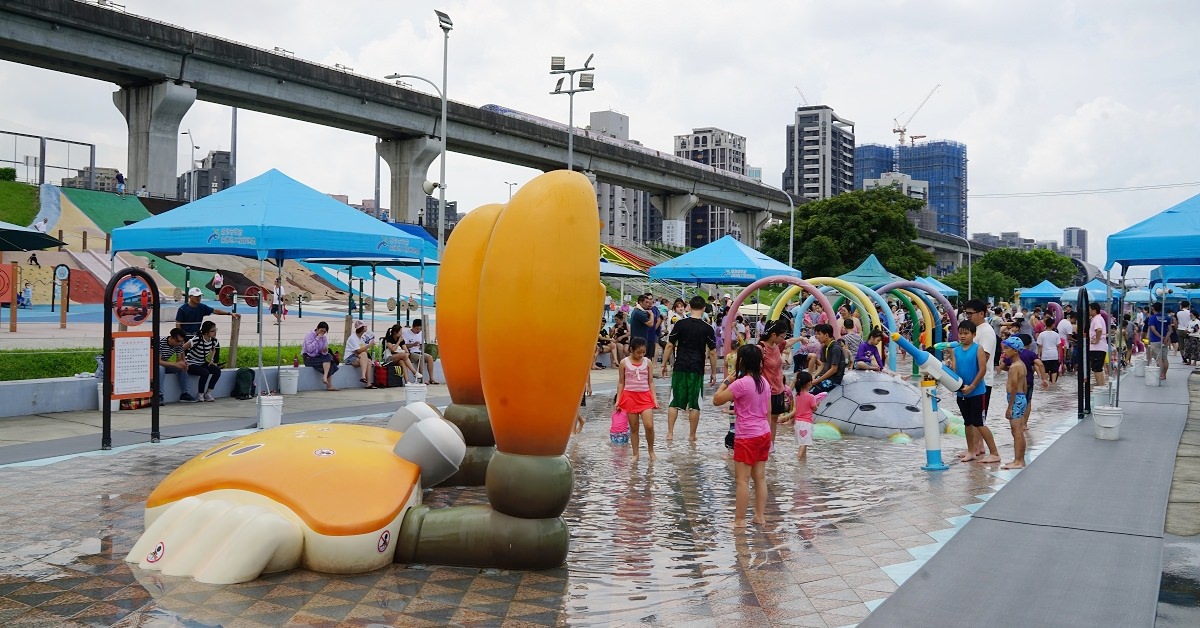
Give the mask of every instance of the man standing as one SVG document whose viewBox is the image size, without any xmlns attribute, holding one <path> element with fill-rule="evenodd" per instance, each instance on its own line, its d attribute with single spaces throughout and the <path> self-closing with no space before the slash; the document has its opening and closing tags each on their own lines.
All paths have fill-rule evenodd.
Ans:
<svg viewBox="0 0 1200 628">
<path fill-rule="evenodd" d="M 972 299 L 965 304 L 963 313 L 967 315 L 967 319 L 976 324 L 976 331 L 975 342 L 987 356 L 987 369 L 982 383 L 985 388 L 983 404 L 983 415 L 986 420 L 991 399 L 991 384 L 994 380 L 995 374 L 999 359 L 997 348 L 998 339 L 996 333 L 991 324 L 987 323 L 987 306 L 980 299 Z"/>
<path fill-rule="evenodd" d="M 1095 386 L 1100 387 L 1105 387 L 1104 363 L 1109 347 L 1107 340 L 1107 326 L 1101 313 L 1101 305 L 1097 303 L 1089 303 L 1090 317 L 1088 332 L 1089 344 L 1087 358 L 1088 366 L 1095 375 Z"/>
<path fill-rule="evenodd" d="M 652 300 L 650 296 L 646 294 L 642 294 L 638 298 L 636 305 L 631 311 L 630 316 L 630 332 L 631 338 L 640 338 L 647 339 L 648 343 L 647 348 L 647 356 L 653 359 L 653 346 L 650 342 L 649 335 L 650 327 L 653 321 L 653 314 L 649 311 L 652 307 Z"/>
<path fill-rule="evenodd" d="M 194 337 L 199 334 L 200 328 L 204 318 L 211 314 L 226 315 L 236 319 L 240 318 L 240 314 L 232 313 L 228 311 L 211 307 L 201 303 L 202 290 L 196 287 L 189 288 L 187 301 L 177 309 L 175 320 L 178 327 L 190 338 Z"/>
<path fill-rule="evenodd" d="M 126 182 L 125 177 L 118 169 L 115 174 L 116 192 L 123 200 L 126 195 Z"/>
<path fill-rule="evenodd" d="M 1176 318 L 1176 325 L 1179 341 L 1179 349 L 1184 365 L 1191 365 L 1192 360 L 1189 356 L 1195 352 L 1189 349 L 1189 345 L 1192 339 L 1188 332 L 1192 326 L 1192 322 L 1194 318 L 1190 308 L 1190 302 L 1184 299 L 1180 304 L 1178 312 L 1175 314 Z"/>
<path fill-rule="evenodd" d="M 673 429 L 680 409 L 688 411 L 689 429 L 689 441 L 695 441 L 700 414 L 699 406 L 702 389 L 705 357 L 710 365 L 710 386 L 716 383 L 717 361 L 715 332 L 712 326 L 704 322 L 705 300 L 699 296 L 693 296 L 689 303 L 690 316 L 679 320 L 673 325 L 664 351 L 662 377 L 666 377 L 673 355 L 675 359 L 675 367 L 671 375 L 672 394 L 668 409 L 667 440 L 673 439 Z"/>
<path fill-rule="evenodd" d="M 1152 305 L 1153 313 L 1147 320 L 1147 339 L 1149 343 L 1147 354 L 1147 363 L 1151 360 L 1157 360 L 1160 370 L 1160 380 L 1165 380 L 1167 376 L 1168 365 L 1167 356 L 1167 337 L 1169 333 L 1170 325 L 1169 319 L 1163 315 L 1161 302 L 1156 302 Z M 1147 373 L 1147 377 L 1152 376 Z"/>
</svg>

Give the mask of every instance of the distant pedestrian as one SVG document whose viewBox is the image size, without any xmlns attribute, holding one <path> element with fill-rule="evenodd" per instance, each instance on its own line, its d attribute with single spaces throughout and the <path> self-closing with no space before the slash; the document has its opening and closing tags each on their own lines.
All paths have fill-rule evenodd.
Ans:
<svg viewBox="0 0 1200 628">
<path fill-rule="evenodd" d="M 115 176 L 116 186 L 116 192 L 123 200 L 126 195 L 126 180 L 124 175 L 117 169 Z"/>
<path fill-rule="evenodd" d="M 48 230 L 48 218 L 41 218 L 43 219 L 35 223 L 34 223 L 33 227 L 36 231 L 44 233 Z"/>
<path fill-rule="evenodd" d="M 31 253 L 27 261 L 29 265 L 40 268 L 40 264 L 36 255 L 36 253 Z"/>
<path fill-rule="evenodd" d="M 143 198 L 148 197 L 148 191 L 146 185 L 142 185 L 136 193 L 136 197 Z"/>
</svg>

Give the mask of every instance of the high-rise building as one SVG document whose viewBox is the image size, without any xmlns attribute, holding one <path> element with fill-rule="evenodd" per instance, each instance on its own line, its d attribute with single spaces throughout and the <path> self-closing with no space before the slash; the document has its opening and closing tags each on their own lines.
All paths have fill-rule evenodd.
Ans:
<svg viewBox="0 0 1200 628">
<path fill-rule="evenodd" d="M 1076 227 L 1067 227 L 1063 233 L 1063 247 L 1069 256 L 1082 261 L 1086 262 L 1088 258 L 1087 245 L 1087 230 Z"/>
<path fill-rule="evenodd" d="M 606 244 L 622 244 L 661 240 L 661 213 L 652 208 L 648 192 L 602 182 L 595 184 L 600 221 L 604 224 L 601 233 L 601 241 Z M 607 135 L 616 139 L 637 143 L 629 138 L 629 117 L 616 111 L 609 110 L 590 113 L 589 127 L 590 133 Z"/>
<path fill-rule="evenodd" d="M 908 197 L 926 202 L 922 208 L 914 212 L 910 212 L 909 218 L 917 228 L 933 231 L 936 227 L 936 214 L 928 203 L 928 182 L 915 180 L 910 176 L 902 173 L 884 172 L 877 178 L 868 178 L 863 181 L 863 189 L 891 186 L 895 187 Z"/>
<path fill-rule="evenodd" d="M 230 151 L 210 151 L 207 156 L 203 159 L 200 167 L 179 176 L 177 180 L 177 198 L 184 200 L 193 199 L 190 186 L 194 180 L 195 188 L 194 201 L 233 186 L 233 171 Z"/>
<path fill-rule="evenodd" d="M 854 190 L 865 189 L 864 181 L 870 179 L 879 179 L 884 173 L 896 172 L 894 165 L 894 147 L 878 144 L 864 144 L 856 147 L 854 153 Z"/>
<path fill-rule="evenodd" d="M 437 237 L 439 228 L 438 220 L 440 213 L 440 199 L 433 196 L 426 196 L 426 206 L 421 221 L 424 227 L 432 236 Z M 458 220 L 457 201 L 446 200 L 447 216 L 444 228 L 447 235 L 448 236 L 456 225 Z"/>
<path fill-rule="evenodd" d="M 747 176 L 755 180 L 760 182 L 763 180 L 762 175 L 762 168 L 754 166 L 747 166 Z"/>
<path fill-rule="evenodd" d="M 799 106 L 796 111 L 794 125 L 787 125 L 787 144 L 786 165 L 783 175 L 783 188 L 791 193 L 798 203 L 801 198 L 812 200 L 827 198 L 854 189 L 855 179 L 854 122 L 838 117 L 830 106 Z"/>
<path fill-rule="evenodd" d="M 739 174 L 746 175 L 746 137 L 716 128 L 694 128 L 691 134 L 675 136 L 675 155 Z M 709 205 L 698 205 L 690 211 L 682 230 L 687 247 L 701 247 L 728 234 L 740 235 L 733 222 L 732 212 L 728 209 Z M 670 229 L 664 224 L 664 232 L 679 232 L 677 224 Z"/>
<path fill-rule="evenodd" d="M 929 185 L 929 202 L 937 216 L 937 231 L 966 237 L 967 231 L 967 150 L 965 145 L 954 141 L 939 140 L 907 146 L 901 145 L 896 147 L 896 170 L 917 179 L 927 181 Z"/>
<path fill-rule="evenodd" d="M 94 189 L 98 191 L 115 192 L 116 188 L 115 176 L 117 172 L 117 168 L 96 168 L 94 172 Z M 62 178 L 60 182 L 61 187 L 88 188 L 91 172 L 91 168 L 85 168 L 77 171 L 76 177 Z M 140 186 L 134 187 L 127 186 L 127 194 L 133 195 Z"/>
</svg>

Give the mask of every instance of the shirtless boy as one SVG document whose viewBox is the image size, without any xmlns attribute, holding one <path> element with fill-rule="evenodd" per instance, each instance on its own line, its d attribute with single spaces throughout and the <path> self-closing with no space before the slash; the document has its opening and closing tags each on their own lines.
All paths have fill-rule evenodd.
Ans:
<svg viewBox="0 0 1200 628">
<path fill-rule="evenodd" d="M 1024 432 L 1024 425 L 1027 418 L 1026 375 L 1026 367 L 1019 354 L 1024 344 L 1018 337 L 1012 336 L 1002 343 L 1003 355 L 1011 361 L 1006 389 L 1008 401 L 1006 416 L 1009 420 L 1014 444 L 1014 460 L 1002 466 L 1002 469 L 1019 469 L 1025 466 L 1024 462 L 1026 443 Z"/>
</svg>

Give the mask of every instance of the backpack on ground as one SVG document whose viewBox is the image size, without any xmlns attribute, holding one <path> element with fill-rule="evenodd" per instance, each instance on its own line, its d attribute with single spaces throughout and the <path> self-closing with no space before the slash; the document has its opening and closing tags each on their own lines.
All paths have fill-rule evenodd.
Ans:
<svg viewBox="0 0 1200 628">
<path fill-rule="evenodd" d="M 255 371 L 249 368 L 244 367 L 238 369 L 235 374 L 234 384 L 231 394 L 232 397 L 242 400 L 252 399 L 256 396 Z"/>
</svg>

